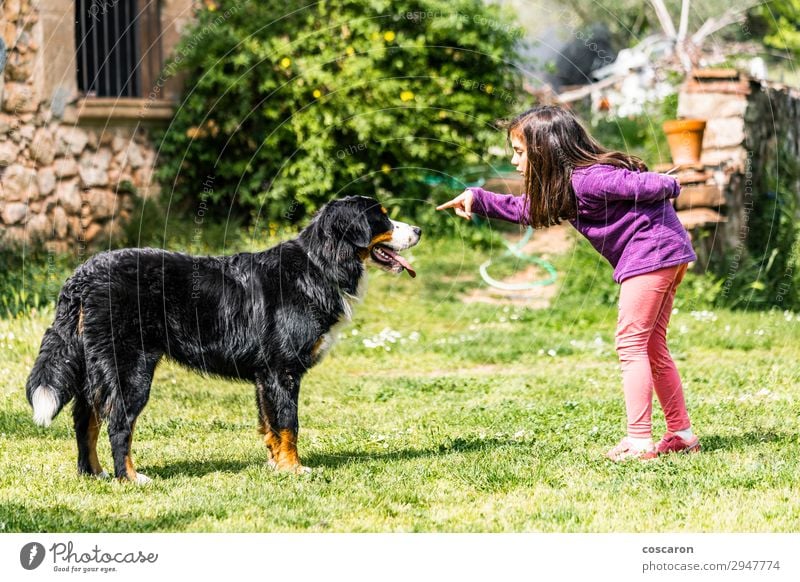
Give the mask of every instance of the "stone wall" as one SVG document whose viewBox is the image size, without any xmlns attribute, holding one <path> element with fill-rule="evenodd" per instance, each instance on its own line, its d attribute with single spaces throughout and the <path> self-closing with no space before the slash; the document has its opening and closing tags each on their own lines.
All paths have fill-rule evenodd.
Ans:
<svg viewBox="0 0 800 582">
<path fill-rule="evenodd" d="M 0 246 L 27 244 L 42 240 L 49 249 L 61 252 L 88 244 L 96 247 L 113 238 L 119 225 L 129 217 L 136 196 L 148 196 L 157 188 L 152 179 L 156 153 L 148 134 L 148 122 L 136 117 L 130 105 L 123 116 L 114 115 L 116 99 L 102 111 L 113 112 L 105 117 L 86 113 L 88 99 L 83 101 L 77 90 L 74 47 L 74 3 L 64 0 L 2 0 L 2 18 L 0 29 L 6 53 L 5 66 L 0 78 Z M 190 19 L 189 1 L 170 0 L 166 12 L 171 20 L 165 31 L 171 35 L 168 45 L 176 43 L 175 22 Z M 159 95 L 163 99 L 176 93 L 171 79 L 167 94 Z M 156 112 L 159 108 L 143 99 L 143 106 Z M 161 107 L 161 120 L 170 109 Z"/>
<path fill-rule="evenodd" d="M 683 209 L 678 214 L 684 213 L 684 224 L 693 231 L 701 266 L 705 267 L 713 257 L 730 256 L 758 246 L 750 237 L 749 223 L 753 212 L 759 212 L 759 203 L 767 194 L 767 176 L 769 171 L 778 171 L 778 140 L 797 159 L 800 148 L 800 90 L 776 84 L 753 80 L 734 70 L 697 71 L 681 88 L 678 103 L 678 117 L 705 119 L 707 123 L 700 166 L 691 169 L 704 177 L 699 187 L 719 190 L 722 196 L 706 198 L 714 202 Z M 800 198 L 800 183 L 796 183 L 794 190 Z"/>
</svg>

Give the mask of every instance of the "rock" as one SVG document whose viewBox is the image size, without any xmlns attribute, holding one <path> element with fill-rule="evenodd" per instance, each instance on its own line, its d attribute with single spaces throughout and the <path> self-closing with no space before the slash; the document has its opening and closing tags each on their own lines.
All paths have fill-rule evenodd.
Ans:
<svg viewBox="0 0 800 582">
<path fill-rule="evenodd" d="M 74 123 L 74 120 L 68 120 L 64 117 L 67 104 L 70 99 L 70 90 L 62 85 L 58 85 L 52 92 L 50 100 L 50 107 L 49 109 L 55 119 L 62 119 L 66 123 Z"/>
<path fill-rule="evenodd" d="M 14 227 L 11 227 L 0 230 L 0 238 L 2 238 L 4 245 L 11 246 L 15 246 L 22 244 L 26 241 L 25 233 L 25 229 L 19 225 Z"/>
<path fill-rule="evenodd" d="M 74 105 L 68 104 L 64 104 L 63 108 L 61 108 L 58 116 L 64 124 L 72 125 L 78 122 L 78 108 Z"/>
<path fill-rule="evenodd" d="M 41 128 L 36 131 L 30 147 L 32 158 L 41 164 L 46 166 L 51 164 L 55 157 L 55 144 L 52 135 L 45 128 Z"/>
<path fill-rule="evenodd" d="M 113 140 L 115 136 L 111 130 L 106 129 L 100 134 L 99 139 L 99 146 L 107 146 L 112 145 Z M 113 145 L 112 148 L 113 151 Z"/>
<path fill-rule="evenodd" d="M 143 156 L 140 148 L 137 144 L 130 142 L 124 152 L 124 161 L 119 162 L 122 164 L 127 163 L 131 168 L 136 169 L 141 167 L 145 164 L 145 160 Z"/>
<path fill-rule="evenodd" d="M 63 126 L 58 128 L 56 136 L 56 155 L 64 155 L 71 154 L 78 157 L 86 147 L 88 140 L 86 132 L 78 128 L 72 127 L 65 127 Z"/>
<path fill-rule="evenodd" d="M 38 111 L 35 116 L 34 123 L 39 127 L 49 124 L 52 119 L 52 112 L 51 108 L 43 108 Z"/>
<path fill-rule="evenodd" d="M 99 146 L 99 138 L 97 132 L 93 130 L 87 131 L 87 143 L 89 147 L 93 150 L 97 150 Z"/>
<path fill-rule="evenodd" d="M 30 123 L 32 120 L 32 116 L 30 120 L 24 120 L 23 124 L 19 130 L 20 137 L 26 141 L 30 141 L 34 138 L 35 127 Z"/>
<path fill-rule="evenodd" d="M 66 237 L 68 233 L 68 220 L 66 212 L 62 207 L 57 206 L 53 211 L 53 228 L 57 238 L 62 239 Z"/>
<path fill-rule="evenodd" d="M 678 118 L 711 119 L 722 117 L 742 117 L 747 107 L 747 96 L 734 93 L 694 93 L 682 92 L 678 97 Z"/>
<path fill-rule="evenodd" d="M 32 169 L 16 164 L 8 167 L 2 177 L 2 187 L 5 200 L 10 201 L 26 201 L 30 199 L 36 199 L 38 196 L 38 187 L 36 177 L 36 172 Z"/>
<path fill-rule="evenodd" d="M 56 194 L 54 194 L 44 199 L 43 203 L 44 207 L 44 212 L 47 213 L 51 212 L 58 204 L 58 199 Z"/>
<path fill-rule="evenodd" d="M 69 181 L 63 181 L 58 183 L 56 191 L 57 198 L 60 205 L 67 213 L 76 215 L 81 212 L 82 202 L 77 180 L 71 180 Z"/>
<path fill-rule="evenodd" d="M 50 194 L 55 190 L 56 180 L 56 176 L 53 168 L 51 167 L 40 168 L 37 174 L 37 183 L 40 195 L 42 196 L 46 196 Z"/>
<path fill-rule="evenodd" d="M 2 38 L 4 42 L 6 47 L 11 47 L 15 46 L 18 34 L 17 26 L 14 22 L 6 20 L 3 27 L 2 32 Z"/>
<path fill-rule="evenodd" d="M 38 44 L 32 37 L 27 27 L 23 27 L 23 29 L 18 36 L 15 47 L 16 51 L 24 54 L 38 50 Z"/>
<path fill-rule="evenodd" d="M 79 169 L 79 173 L 83 187 L 88 188 L 98 186 L 105 186 L 109 184 L 108 171 L 111 159 L 111 153 L 107 148 L 102 148 L 96 152 L 90 153 L 84 153 L 80 160 Z"/>
<path fill-rule="evenodd" d="M 21 5 L 20 0 L 5 0 L 3 4 L 3 14 L 6 21 L 12 22 L 17 20 L 21 15 Z"/>
<path fill-rule="evenodd" d="M 28 210 L 28 204 L 15 202 L 6 204 L 0 216 L 4 224 L 11 225 L 23 222 L 23 221 L 27 214 Z"/>
<path fill-rule="evenodd" d="M 83 233 L 83 239 L 87 242 L 91 242 L 95 240 L 102 231 L 102 227 L 97 223 L 93 223 L 87 226 Z"/>
<path fill-rule="evenodd" d="M 51 240 L 46 242 L 45 246 L 46 250 L 50 253 L 59 255 L 68 253 L 70 250 L 70 244 L 65 241 L 55 241 Z"/>
<path fill-rule="evenodd" d="M 18 122 L 14 116 L 9 115 L 5 113 L 0 113 L 0 134 L 4 135 L 16 129 L 18 125 Z"/>
<path fill-rule="evenodd" d="M 79 217 L 68 217 L 69 234 L 78 239 L 82 234 L 83 228 L 82 230 Z"/>
<path fill-rule="evenodd" d="M 54 170 L 57 177 L 62 178 L 75 176 L 78 172 L 78 166 L 76 160 L 69 158 L 55 160 L 54 165 Z"/>
<path fill-rule="evenodd" d="M 116 197 L 114 193 L 108 190 L 97 188 L 92 188 L 85 193 L 85 200 L 88 204 L 91 215 L 95 219 L 102 219 L 111 217 L 114 213 L 116 205 Z"/>
<path fill-rule="evenodd" d="M 153 168 L 148 166 L 139 169 L 135 171 L 134 176 L 134 185 L 138 187 L 146 187 L 150 185 L 153 181 Z"/>
<path fill-rule="evenodd" d="M 45 214 L 35 214 L 27 221 L 27 232 L 30 239 L 35 240 L 46 240 L 51 234 L 51 227 Z"/>
<path fill-rule="evenodd" d="M 4 89 L 2 106 L 4 111 L 13 114 L 30 113 L 35 112 L 38 106 L 38 102 L 30 86 L 22 83 L 9 82 L 5 84 Z"/>
<path fill-rule="evenodd" d="M 108 172 L 94 167 L 88 167 L 80 166 L 79 171 L 82 186 L 86 188 L 107 186 L 109 182 L 108 176 Z"/>
<path fill-rule="evenodd" d="M 703 137 L 703 151 L 719 148 L 723 148 L 737 146 L 743 143 L 745 138 L 744 129 L 744 119 L 740 117 L 731 117 L 733 118 L 708 119 Z"/>
<path fill-rule="evenodd" d="M 26 82 L 33 74 L 36 53 L 30 52 L 23 54 L 17 51 L 12 51 L 6 63 L 6 77 L 9 81 Z"/>
<path fill-rule="evenodd" d="M 11 141 L 5 141 L 0 144 L 0 166 L 9 166 L 15 162 L 19 153 L 19 147 Z"/>
<path fill-rule="evenodd" d="M 119 153 L 125 148 L 129 141 L 122 137 L 122 136 L 118 134 L 114 135 L 111 141 L 111 148 L 114 153 Z"/>
</svg>

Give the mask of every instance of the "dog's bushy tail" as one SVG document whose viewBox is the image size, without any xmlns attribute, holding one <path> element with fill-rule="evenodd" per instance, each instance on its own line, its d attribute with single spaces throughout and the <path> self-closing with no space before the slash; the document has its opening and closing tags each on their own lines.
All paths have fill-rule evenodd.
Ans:
<svg viewBox="0 0 800 582">
<path fill-rule="evenodd" d="M 74 396 L 84 380 L 85 366 L 80 327 L 82 323 L 81 305 L 78 297 L 69 292 L 69 280 L 59 296 L 54 323 L 45 332 L 39 352 L 26 384 L 26 396 L 33 409 L 33 418 L 35 423 L 41 426 L 49 426 L 53 419 Z"/>
</svg>

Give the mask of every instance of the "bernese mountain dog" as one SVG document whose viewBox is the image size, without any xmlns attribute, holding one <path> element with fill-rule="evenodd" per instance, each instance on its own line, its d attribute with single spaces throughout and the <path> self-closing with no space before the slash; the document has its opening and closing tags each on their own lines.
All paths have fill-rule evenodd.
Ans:
<svg viewBox="0 0 800 582">
<path fill-rule="evenodd" d="M 354 305 L 364 296 L 367 261 L 393 273 L 416 275 L 409 262 L 397 253 L 419 243 L 421 228 L 392 220 L 374 198 L 355 196 L 332 201 L 322 208 L 298 236 L 262 252 L 206 257 L 148 248 L 102 252 L 78 267 L 60 291 L 54 323 L 46 331 L 36 360 L 25 390 L 36 423 L 47 427 L 65 404 L 74 398 L 73 416 L 78 448 L 79 473 L 105 477 L 95 449 L 101 423 L 107 421 L 116 478 L 145 484 L 150 479 L 135 470 L 130 455 L 135 422 L 148 401 L 155 368 L 163 356 L 206 374 L 254 382 L 259 424 L 272 468 L 299 473 L 310 471 L 298 459 L 298 398 L 302 376 L 321 359 L 333 343 L 338 327 L 351 319 Z"/>
</svg>

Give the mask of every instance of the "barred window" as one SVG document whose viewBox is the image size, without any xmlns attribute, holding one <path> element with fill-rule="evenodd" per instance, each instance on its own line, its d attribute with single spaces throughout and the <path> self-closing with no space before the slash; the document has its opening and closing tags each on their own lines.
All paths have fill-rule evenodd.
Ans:
<svg viewBox="0 0 800 582">
<path fill-rule="evenodd" d="M 75 0 L 76 17 L 75 34 L 76 35 L 78 88 L 88 97 L 141 97 L 147 94 L 160 71 L 162 64 L 160 13 L 160 4 L 158 0 Z"/>
</svg>

